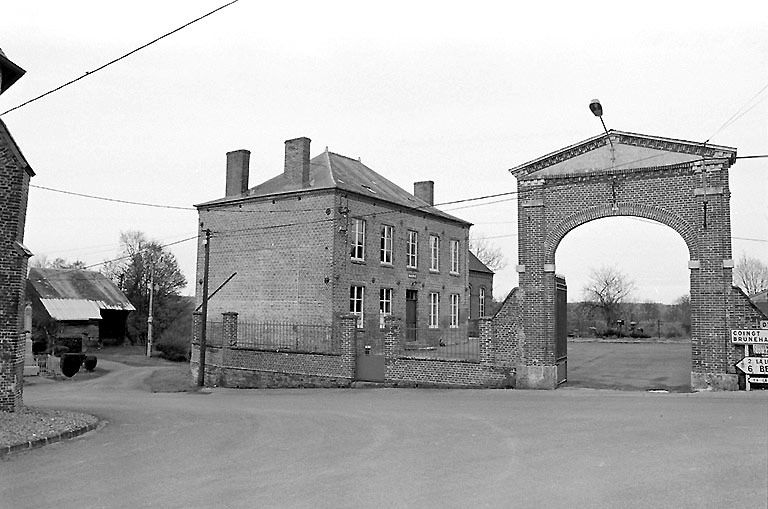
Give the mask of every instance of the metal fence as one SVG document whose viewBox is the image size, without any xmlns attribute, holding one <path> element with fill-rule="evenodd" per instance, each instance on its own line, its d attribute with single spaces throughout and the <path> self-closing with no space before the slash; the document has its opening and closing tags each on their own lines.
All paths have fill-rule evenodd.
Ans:
<svg viewBox="0 0 768 509">
<path fill-rule="evenodd" d="M 441 328 L 437 329 L 405 327 L 401 341 L 402 354 L 409 357 L 457 360 L 479 361 L 480 356 L 479 341 L 478 337 L 469 337 L 466 329 L 458 328 L 454 329 L 448 328 Z"/>
<path fill-rule="evenodd" d="M 340 353 L 340 340 L 333 337 L 331 325 L 299 324 L 288 322 L 271 321 L 259 322 L 245 322 L 238 322 L 237 347 L 311 353 Z"/>
</svg>

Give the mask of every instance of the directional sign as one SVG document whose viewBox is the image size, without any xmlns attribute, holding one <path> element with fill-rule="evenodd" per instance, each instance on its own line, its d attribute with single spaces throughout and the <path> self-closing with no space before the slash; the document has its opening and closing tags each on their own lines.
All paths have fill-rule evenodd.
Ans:
<svg viewBox="0 0 768 509">
<path fill-rule="evenodd" d="M 749 376 L 749 382 L 752 384 L 768 384 L 768 377 L 762 376 Z"/>
<path fill-rule="evenodd" d="M 736 330 L 731 330 L 731 339 L 733 344 L 768 344 L 768 329 L 740 329 Z"/>
<path fill-rule="evenodd" d="M 768 320 L 761 320 L 759 326 L 760 329 L 768 329 Z"/>
<path fill-rule="evenodd" d="M 736 364 L 737 368 L 748 374 L 756 374 L 768 376 L 768 357 L 745 357 Z"/>
</svg>

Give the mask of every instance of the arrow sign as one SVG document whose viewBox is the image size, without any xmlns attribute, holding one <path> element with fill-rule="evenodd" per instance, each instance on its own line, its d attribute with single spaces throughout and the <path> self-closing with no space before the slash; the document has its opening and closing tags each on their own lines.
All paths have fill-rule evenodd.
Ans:
<svg viewBox="0 0 768 509">
<path fill-rule="evenodd" d="M 749 374 L 768 375 L 768 357 L 743 357 L 735 366 L 745 373 Z"/>
<path fill-rule="evenodd" d="M 742 329 L 738 330 L 731 330 L 731 340 L 733 344 L 768 344 L 768 329 Z"/>
</svg>

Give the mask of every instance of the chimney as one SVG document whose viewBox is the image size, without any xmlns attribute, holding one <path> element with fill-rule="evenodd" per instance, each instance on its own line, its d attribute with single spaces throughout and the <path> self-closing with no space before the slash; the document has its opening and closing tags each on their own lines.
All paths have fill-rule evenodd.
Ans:
<svg viewBox="0 0 768 509">
<path fill-rule="evenodd" d="M 233 151 L 227 153 L 226 178 L 226 197 L 238 196 L 246 192 L 248 188 L 249 174 L 249 165 L 250 151 L 242 149 Z"/>
<path fill-rule="evenodd" d="M 434 181 L 422 181 L 420 182 L 414 182 L 414 196 L 426 202 L 430 205 L 434 205 Z"/>
<path fill-rule="evenodd" d="M 292 184 L 305 188 L 309 186 L 310 176 L 310 138 L 303 137 L 285 141 L 285 159 L 284 174 Z"/>
</svg>

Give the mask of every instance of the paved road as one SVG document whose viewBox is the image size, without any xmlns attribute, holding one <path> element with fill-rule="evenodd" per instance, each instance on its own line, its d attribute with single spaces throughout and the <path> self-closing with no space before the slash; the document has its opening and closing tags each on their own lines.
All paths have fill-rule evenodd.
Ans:
<svg viewBox="0 0 768 509">
<path fill-rule="evenodd" d="M 210 394 L 152 394 L 142 388 L 142 380 L 156 368 L 131 368 L 104 362 L 110 373 L 101 378 L 80 382 L 36 385 L 25 389 L 25 402 L 30 405 L 81 410 L 106 418 L 108 425 L 77 439 L 0 459 L 0 508 L 85 507 L 625 507 L 764 507 L 768 496 L 768 393 L 657 394 L 568 388 L 550 392 L 502 390 L 215 390 Z"/>
</svg>

